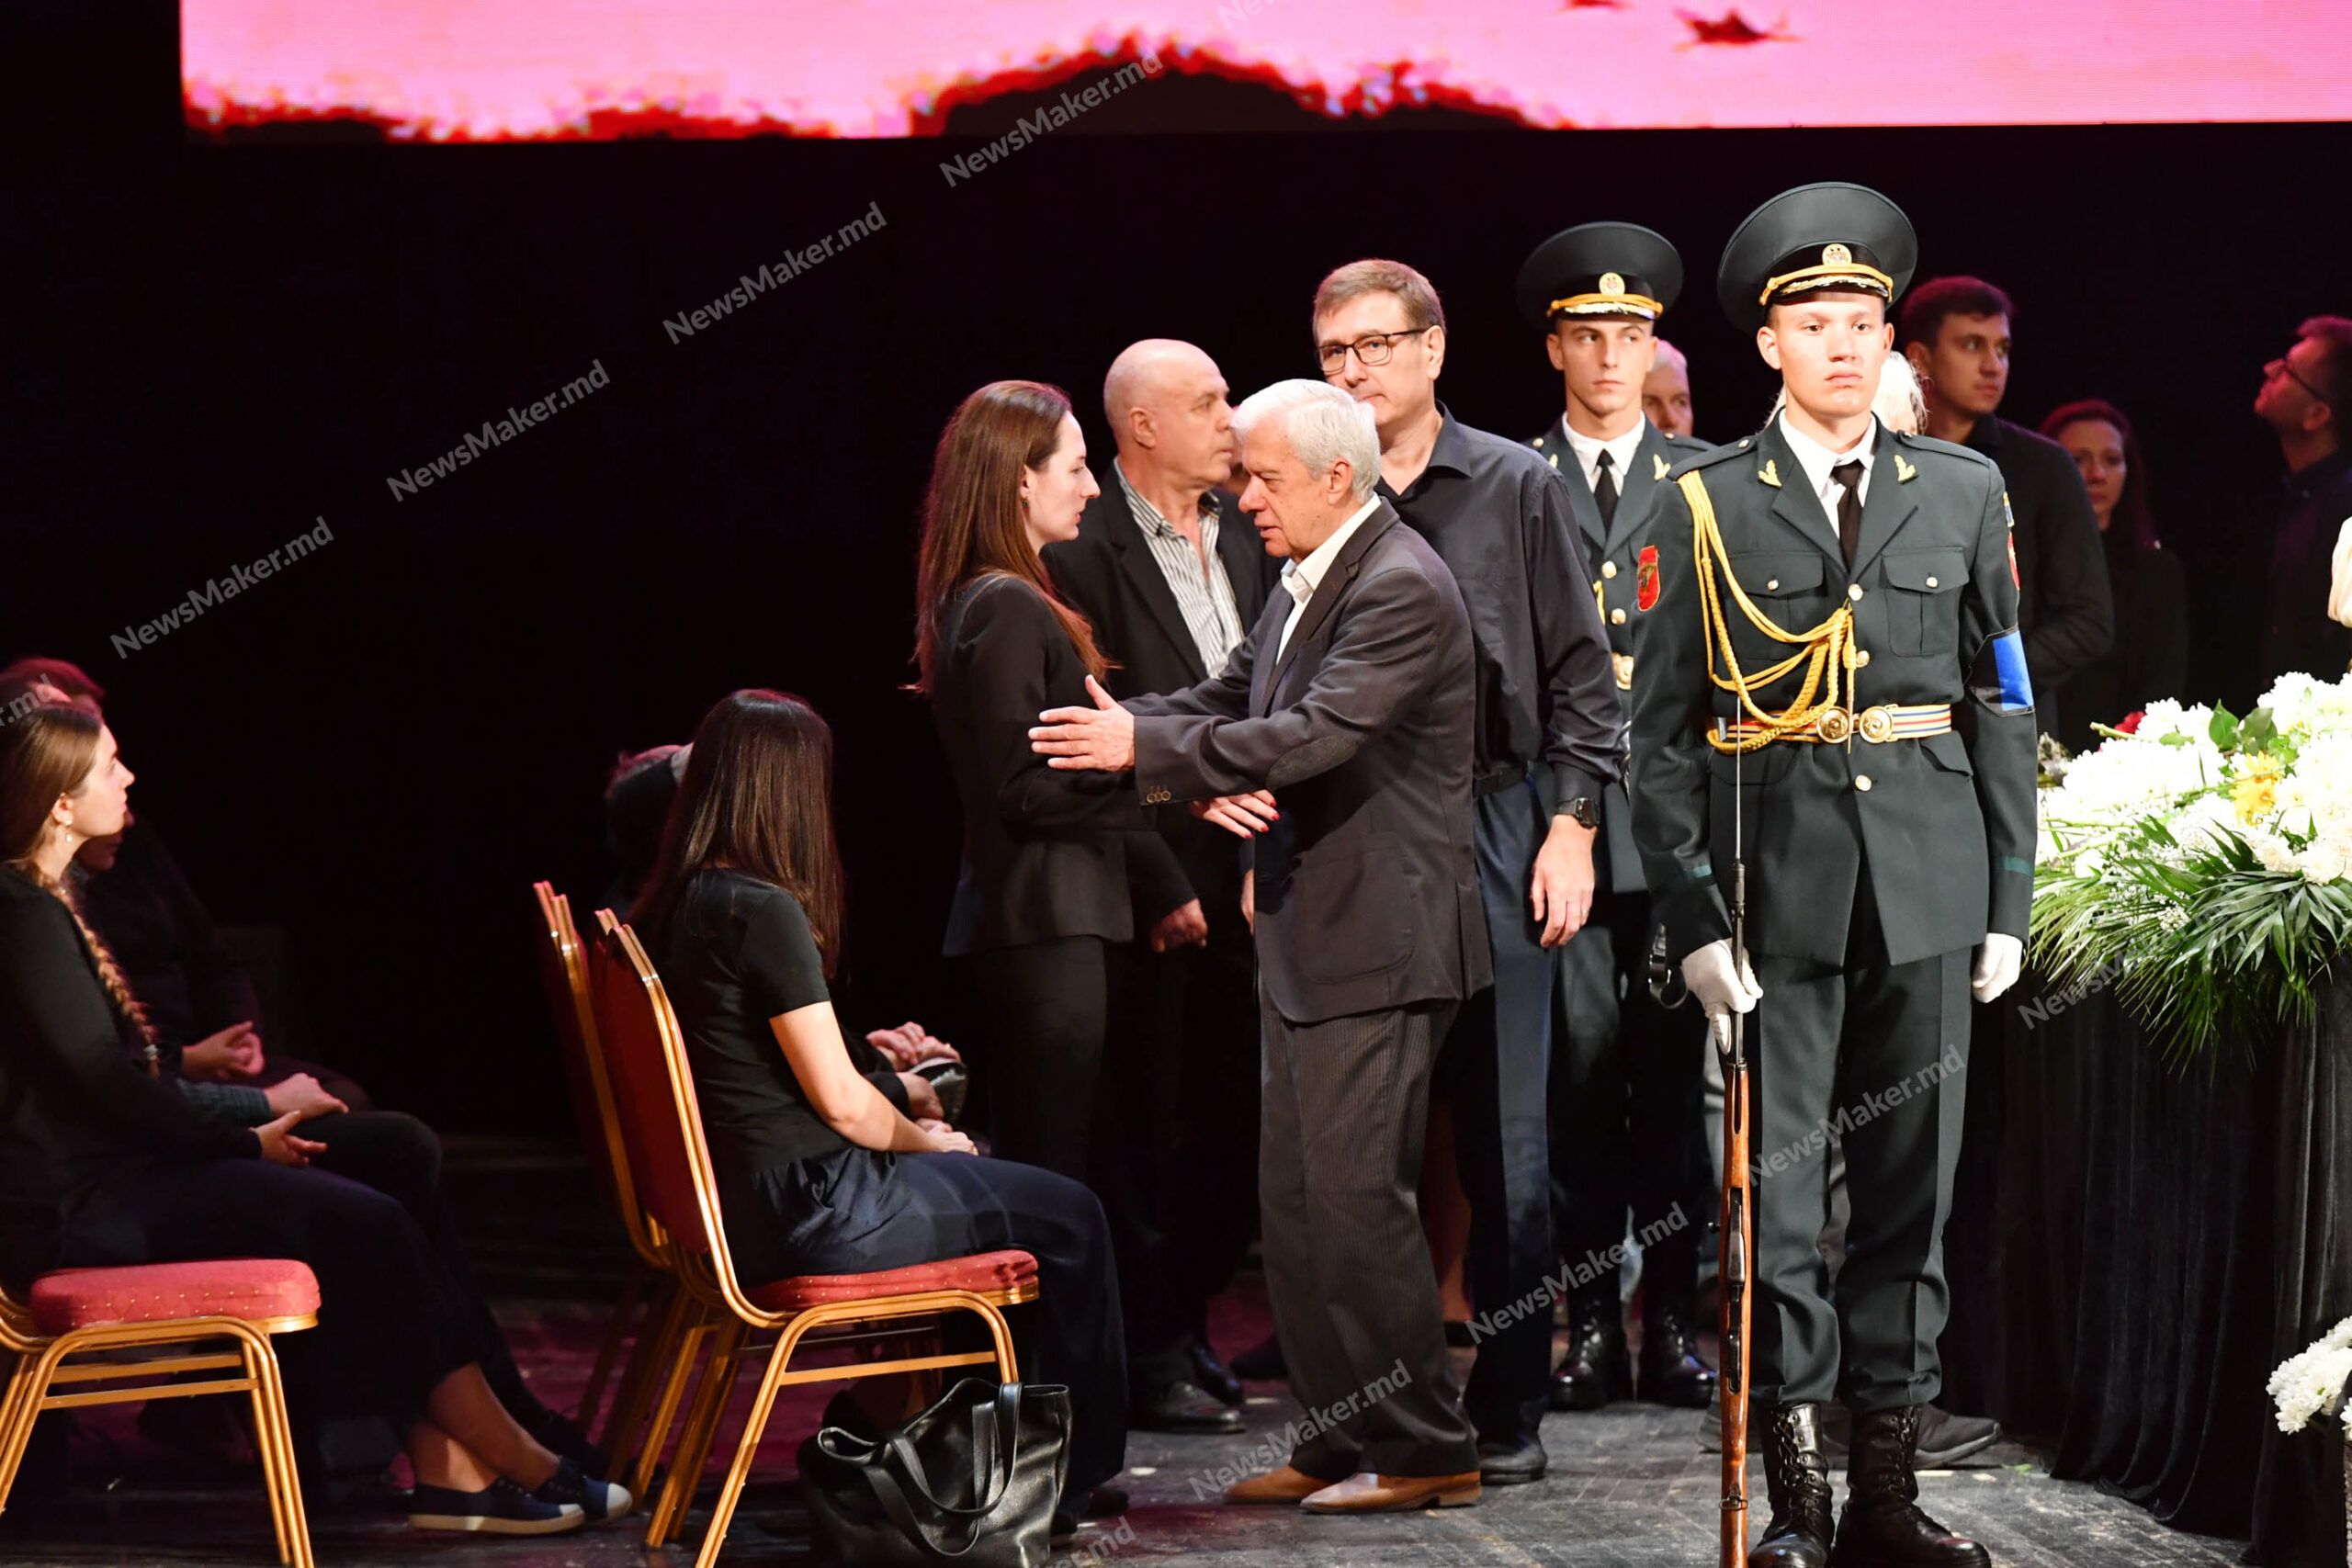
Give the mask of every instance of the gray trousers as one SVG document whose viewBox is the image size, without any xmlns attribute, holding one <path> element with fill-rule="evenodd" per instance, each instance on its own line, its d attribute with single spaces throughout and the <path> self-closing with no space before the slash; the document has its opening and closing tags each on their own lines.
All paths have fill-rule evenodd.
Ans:
<svg viewBox="0 0 2352 1568">
<path fill-rule="evenodd" d="M 1307 1475 L 1333 1482 L 1363 1470 L 1396 1476 L 1451 1476 L 1476 1471 L 1476 1446 L 1447 1359 L 1440 1303 L 1417 1208 L 1431 1066 L 1456 1005 L 1441 1002 L 1294 1026 L 1261 990 L 1263 1047 L 1260 1187 L 1264 1264 L 1271 1303 L 1294 1392 L 1307 1414 L 1289 1462 Z"/>
<path fill-rule="evenodd" d="M 1846 963 L 1827 965 L 1758 953 L 1751 957 L 1763 997 L 1748 1025 L 1752 1105 L 1750 1155 L 1756 1204 L 1757 1289 L 1753 1323 L 1756 1400 L 1764 1404 L 1842 1399 L 1860 1412 L 1928 1404 L 1940 1390 L 1939 1337 L 1950 1308 L 1941 1247 L 1962 1134 L 1970 1021 L 1970 952 L 1965 949 L 1899 965 L 1888 964 L 1867 871 L 1857 897 Z M 1845 1261 L 1834 1281 L 1819 1244 L 1828 1217 L 1831 1134 L 1843 1144 L 1850 1209 Z"/>
</svg>

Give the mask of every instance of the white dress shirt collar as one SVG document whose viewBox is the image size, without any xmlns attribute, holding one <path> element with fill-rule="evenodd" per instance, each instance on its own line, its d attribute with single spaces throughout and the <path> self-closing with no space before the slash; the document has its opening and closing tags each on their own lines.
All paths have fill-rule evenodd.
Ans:
<svg viewBox="0 0 2352 1568">
<path fill-rule="evenodd" d="M 1560 423 L 1562 432 L 1578 461 L 1589 489 L 1597 491 L 1599 483 L 1599 456 L 1604 449 L 1610 454 L 1611 466 L 1621 495 L 1627 482 L 1627 478 L 1646 430 L 1646 419 L 1638 422 L 1625 434 L 1606 442 L 1578 433 L 1571 427 L 1564 414 Z"/>
<path fill-rule="evenodd" d="M 1287 561 L 1282 570 L 1282 584 L 1295 602 L 1276 648 L 1278 659 L 1286 649 L 1287 643 L 1306 607 L 1337 558 L 1361 525 L 1382 503 L 1376 493 L 1353 513 L 1305 558 Z"/>
<path fill-rule="evenodd" d="M 1857 498 L 1866 504 L 1879 427 L 1874 414 L 1863 438 L 1847 452 L 1836 452 L 1795 429 L 1783 412 L 1778 418 L 1780 433 L 1804 472 L 1808 487 L 1825 507 L 1833 531 L 1837 525 L 1837 507 L 1844 487 L 1832 477 L 1831 470 L 1839 464 L 1858 460 L 1863 467 Z"/>
</svg>

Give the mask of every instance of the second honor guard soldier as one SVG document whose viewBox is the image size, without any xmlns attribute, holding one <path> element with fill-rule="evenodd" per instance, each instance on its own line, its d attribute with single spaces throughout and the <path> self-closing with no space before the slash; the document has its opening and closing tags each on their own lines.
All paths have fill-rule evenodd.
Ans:
<svg viewBox="0 0 2352 1568">
<path fill-rule="evenodd" d="M 1550 1093 L 1558 1250 L 1573 1285 L 1570 1342 L 1550 1388 L 1555 1409 L 1590 1409 L 1634 1394 L 1613 1251 L 1632 1225 L 1643 1244 L 1643 1336 L 1638 1393 L 1647 1402 L 1690 1407 L 1708 1404 L 1715 1378 L 1695 1351 L 1693 1313 L 1701 1221 L 1713 1202 L 1701 1114 L 1705 1026 L 1695 1010 L 1668 1010 L 1651 998 L 1645 976 L 1655 922 L 1644 884 L 1625 784 L 1613 782 L 1602 795 L 1603 829 L 1595 845 L 1596 896 L 1589 922 L 1563 947 Z M 1522 317 L 1546 333 L 1546 351 L 1565 379 L 1566 412 L 1531 444 L 1561 473 L 1570 491 L 1621 694 L 1634 689 L 1635 635 L 1661 593 L 1655 528 L 1673 466 L 1709 450 L 1706 444 L 1660 432 L 1644 414 L 1643 393 L 1657 348 L 1656 321 L 1679 295 L 1684 268 L 1673 245 L 1647 227 L 1596 221 L 1567 229 L 1539 246 L 1521 266 L 1515 293 Z"/>
<path fill-rule="evenodd" d="M 1833 1531 L 1838 1568 L 1989 1564 L 1982 1546 L 1952 1536 L 1917 1507 L 1913 1453 L 1920 1412 L 1940 1389 L 1938 1345 L 1949 1302 L 1940 1245 L 1962 1130 L 1970 995 L 1989 1001 L 2015 981 L 2028 925 L 2034 850 L 2035 732 L 2002 479 L 1991 461 L 1957 445 L 1887 430 L 1870 411 L 1893 334 L 1886 316 L 1917 261 L 1912 225 L 1886 197 L 1859 186 L 1826 183 L 1788 191 L 1757 209 L 1732 236 L 1718 271 L 1720 301 L 1784 380 L 1788 405 L 1761 433 L 1685 464 L 1657 525 L 1661 591 L 1644 632 L 1633 716 L 1634 832 L 1675 958 L 1723 1046 L 1733 1012 L 1747 1013 L 1756 1217 L 1751 1382 L 1772 1513 L 1750 1565 L 1815 1568 L 1832 1561 L 1833 1511 L 1818 1417 L 1833 1397 L 1852 1411 L 1849 1501 Z M 1821 1252 L 1827 1156 L 1820 1129 L 1840 1120 L 1849 1176 L 1849 1258 L 1831 1292 Z M 1749 968 L 1734 962 L 1729 899 L 1744 860 Z"/>
</svg>

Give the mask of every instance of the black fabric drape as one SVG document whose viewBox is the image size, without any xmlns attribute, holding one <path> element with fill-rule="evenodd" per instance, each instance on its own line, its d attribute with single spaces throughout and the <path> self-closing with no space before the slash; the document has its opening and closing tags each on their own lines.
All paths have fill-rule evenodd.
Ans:
<svg viewBox="0 0 2352 1568">
<path fill-rule="evenodd" d="M 2096 1483 L 2180 1529 L 2251 1540 L 2246 1561 L 2285 1568 L 2345 1565 L 2343 1448 L 2331 1421 L 2295 1436 L 2278 1432 L 2266 1386 L 2272 1368 L 2352 1313 L 2352 987 L 2338 985 L 2313 1029 L 2282 1032 L 2248 1055 L 2242 1042 L 2226 1039 L 2206 1065 L 2177 1075 L 2109 992 L 2072 998 L 2029 972 L 1976 1042 L 1971 1083 L 1973 1157 L 1962 1168 L 1951 1242 L 1956 1314 L 1945 1341 L 1947 1405 L 1984 1412 L 2054 1445 L 2053 1473 Z"/>
</svg>

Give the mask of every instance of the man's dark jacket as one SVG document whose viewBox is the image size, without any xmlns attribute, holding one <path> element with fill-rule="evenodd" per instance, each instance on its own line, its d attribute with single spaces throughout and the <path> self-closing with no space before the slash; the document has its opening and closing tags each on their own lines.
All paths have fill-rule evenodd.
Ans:
<svg viewBox="0 0 2352 1568">
<path fill-rule="evenodd" d="M 2325 608 L 2331 585 L 2333 551 L 2343 524 L 2352 515 L 2352 448 L 2346 448 L 2290 476 L 2273 547 L 2261 649 L 2261 689 L 2266 690 L 2282 673 L 2300 671 L 2324 682 L 2341 678 L 2352 658 L 2352 631 L 2330 618 Z"/>
<path fill-rule="evenodd" d="M 1185 691 L 1223 671 L 1206 669 L 1174 594 L 1126 501 L 1118 475 L 1110 475 L 1102 492 L 1085 509 L 1078 539 L 1048 545 L 1042 554 L 1058 592 L 1090 621 L 1100 650 L 1114 663 L 1104 682 L 1117 699 Z M 1151 885 L 1160 862 L 1141 856 L 1130 856 L 1130 873 L 1146 880 L 1136 891 L 1142 920 L 1148 921 L 1197 896 L 1212 923 L 1237 916 L 1242 860 L 1233 835 L 1182 812 L 1162 812 L 1159 828 L 1188 883 L 1182 894 Z M 1255 528 L 1228 492 L 1211 491 L 1218 521 L 1216 553 L 1233 590 L 1240 627 L 1252 627 L 1279 578 L 1279 562 L 1268 556 Z"/>
<path fill-rule="evenodd" d="M 1136 699 L 1136 784 L 1146 806 L 1268 788 L 1277 796 L 1282 821 L 1256 841 L 1255 936 L 1267 995 L 1295 1025 L 1467 996 L 1492 983 L 1491 958 L 1472 843 L 1473 656 L 1469 619 L 1456 581 L 1432 548 L 1382 502 L 1338 553 L 1278 657 L 1293 599 L 1278 589 L 1223 675 L 1180 694 Z"/>
<path fill-rule="evenodd" d="M 2043 729 L 2054 732 L 2060 720 L 2054 698 L 2058 686 L 2107 652 L 2114 634 L 2112 594 L 2100 532 L 2079 468 L 2063 447 L 2034 432 L 1993 415 L 1977 421 L 1965 445 L 1993 460 L 2002 473 L 2014 522 L 2019 610 L 2018 618 Z"/>
<path fill-rule="evenodd" d="M 1632 682 L 1636 679 L 1635 639 L 1657 599 L 1657 557 L 1651 525 L 1665 504 L 1668 474 L 1682 461 L 1713 450 L 1705 442 L 1664 433 L 1645 418 L 1643 437 L 1629 469 L 1621 479 L 1618 507 L 1606 525 L 1560 420 L 1529 443 L 1560 473 L 1572 498 L 1573 514 L 1593 577 L 1592 587 L 1611 655 L 1629 735 Z M 1644 890 L 1641 864 L 1632 830 L 1632 810 L 1624 774 L 1608 784 L 1602 800 L 1604 826 L 1594 845 L 1595 885 L 1601 890 L 1631 894 Z"/>
</svg>

